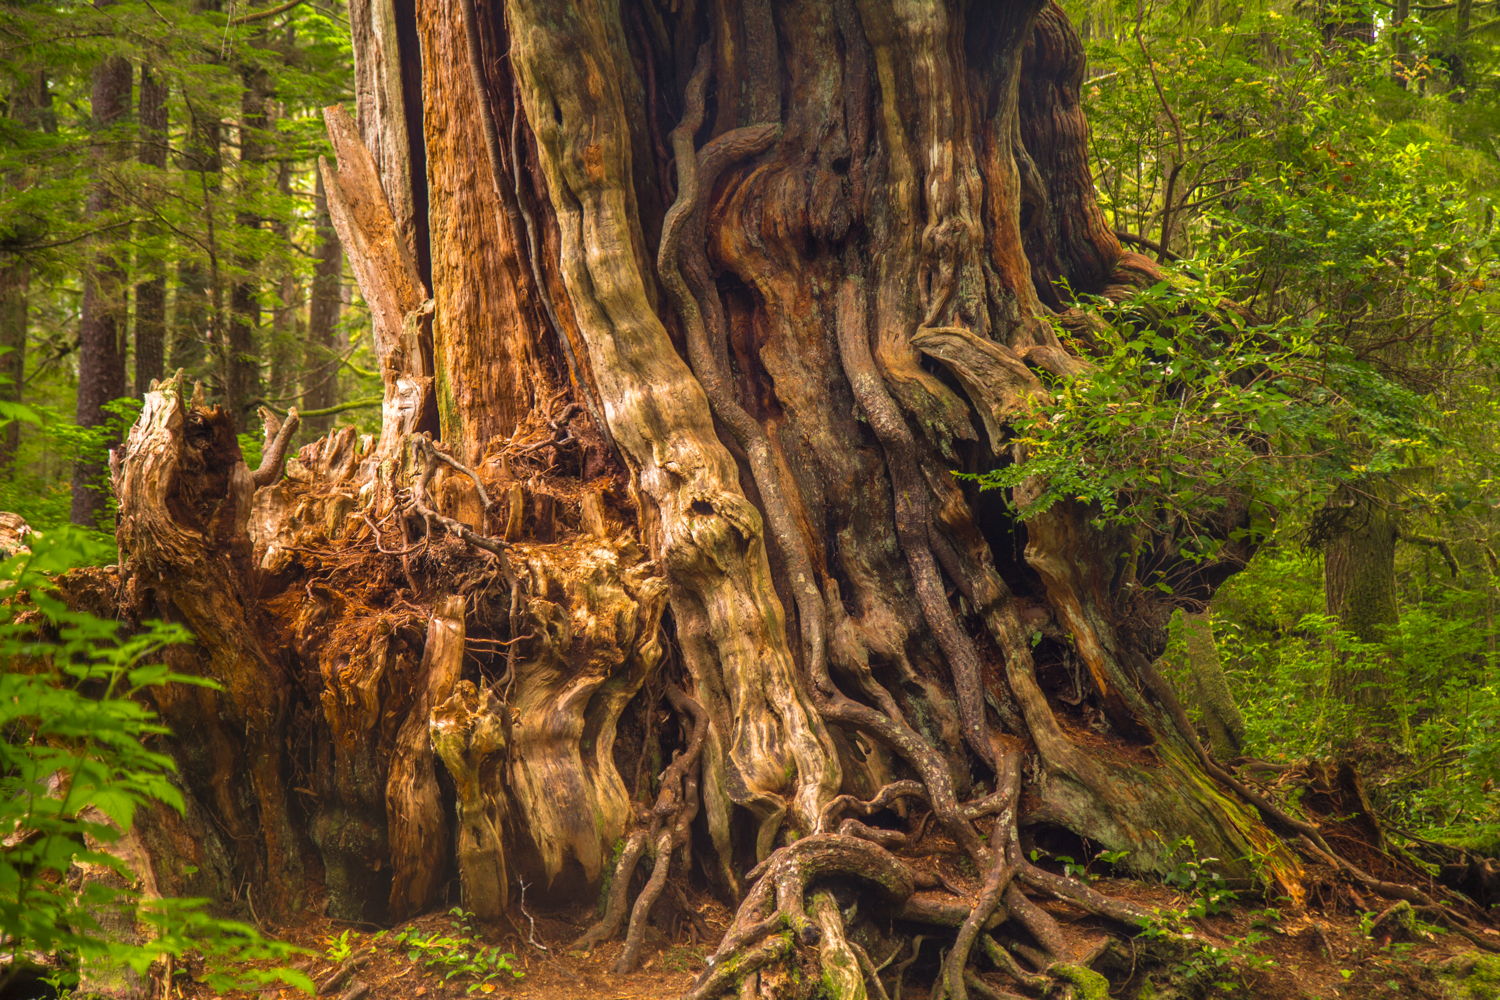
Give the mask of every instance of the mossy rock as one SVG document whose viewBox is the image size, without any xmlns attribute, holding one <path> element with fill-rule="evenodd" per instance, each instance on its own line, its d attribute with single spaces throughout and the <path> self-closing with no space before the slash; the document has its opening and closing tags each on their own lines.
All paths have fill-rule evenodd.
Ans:
<svg viewBox="0 0 1500 1000">
<path fill-rule="evenodd" d="M 1434 968 L 1447 993 L 1456 1000 L 1500 1000 L 1500 956 L 1472 952 L 1454 956 L 1437 964 Z"/>
<path fill-rule="evenodd" d="M 1079 1000 L 1109 1000 L 1109 985 L 1104 976 L 1097 972 L 1079 965 L 1060 963 L 1051 966 L 1050 972 L 1059 978 L 1070 982 L 1075 988 L 1075 997 Z"/>
<path fill-rule="evenodd" d="M 1392 906 L 1378 917 L 1369 932 L 1371 937 L 1404 941 L 1416 941 L 1425 936 L 1420 927 L 1415 910 L 1408 901 L 1402 900 Z"/>
</svg>

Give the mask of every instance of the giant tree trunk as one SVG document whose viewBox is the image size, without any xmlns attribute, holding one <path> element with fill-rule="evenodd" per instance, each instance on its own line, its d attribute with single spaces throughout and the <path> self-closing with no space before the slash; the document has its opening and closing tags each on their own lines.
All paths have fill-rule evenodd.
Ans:
<svg viewBox="0 0 1500 1000">
<path fill-rule="evenodd" d="M 328 110 L 337 163 L 321 164 L 331 218 L 367 302 L 386 390 L 379 438 L 336 429 L 278 469 L 287 428 L 267 427 L 267 464 L 250 474 L 219 412 L 191 405 L 175 379 L 153 393 L 120 463 L 121 541 L 135 612 L 185 620 L 200 632 L 199 667 L 224 682 L 208 706 L 174 708 L 189 789 L 234 831 L 258 819 L 273 835 L 266 851 L 238 861 L 288 885 L 303 837 L 320 853 L 333 916 L 396 920 L 436 904 L 454 867 L 468 908 L 497 921 L 523 881 L 532 906 L 592 901 L 618 848 L 605 918 L 579 940 L 589 946 L 629 927 L 621 968 L 634 963 L 650 911 L 673 878 L 698 878 L 740 909 L 696 995 L 778 990 L 771 962 L 808 947 L 842 996 L 864 994 L 842 909 L 822 878 L 869 890 L 863 914 L 958 928 L 942 976 L 955 997 L 982 929 L 1007 920 L 1030 936 L 1025 960 L 1069 978 L 1094 954 L 1030 898 L 1050 895 L 1127 924 L 1142 914 L 1029 862 L 1022 845 L 1065 829 L 1152 871 L 1170 865 L 1166 844 L 1186 834 L 1228 869 L 1299 899 L 1302 869 L 1272 828 L 1326 843 L 1209 758 L 1154 667 L 1175 598 L 1199 606 L 1248 553 L 1232 541 L 1214 565 L 1181 558 L 1174 537 L 1145 536 L 1146 558 L 1125 560 L 1141 536 L 1094 527 L 1091 510 L 1063 502 L 1025 523 L 951 476 L 1015 460 L 1009 419 L 1088 364 L 1057 339 L 1073 293 L 1124 296 L 1157 273 L 1149 260 L 1122 251 L 1094 203 L 1079 96 L 1082 45 L 1056 5 L 729 0 L 672 5 L 534 0 L 374 0 L 353 4 L 360 120 Z M 926 817 L 985 874 L 977 900 L 928 893 L 932 876 L 888 851 L 917 833 Z M 1228 539 L 1246 513 L 1232 505 L 1193 527 Z M 632 907 L 633 871 L 645 857 L 650 874 Z M 292 773 L 316 798 L 285 800 Z"/>
</svg>

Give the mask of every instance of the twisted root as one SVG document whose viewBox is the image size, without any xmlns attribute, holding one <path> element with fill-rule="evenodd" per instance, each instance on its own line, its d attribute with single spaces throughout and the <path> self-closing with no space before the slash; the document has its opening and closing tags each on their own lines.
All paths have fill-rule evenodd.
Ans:
<svg viewBox="0 0 1500 1000">
<path fill-rule="evenodd" d="M 687 749 L 663 773 L 658 799 L 649 816 L 649 825 L 637 828 L 628 838 L 614 873 L 604 916 L 569 946 L 570 950 L 589 949 L 617 934 L 624 917 L 630 881 L 639 862 L 649 846 L 655 847 L 652 873 L 632 908 L 625 946 L 614 970 L 624 975 L 635 968 L 651 911 L 665 888 L 674 854 L 688 841 L 691 823 L 697 814 L 700 798 L 698 793 L 700 760 L 709 717 L 699 702 L 674 685 L 667 686 L 667 699 L 679 713 L 693 720 L 692 730 Z"/>
</svg>

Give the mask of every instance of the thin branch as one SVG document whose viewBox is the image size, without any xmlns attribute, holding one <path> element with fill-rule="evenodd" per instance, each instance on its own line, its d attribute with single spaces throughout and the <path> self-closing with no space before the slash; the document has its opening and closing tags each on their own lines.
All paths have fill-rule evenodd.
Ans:
<svg viewBox="0 0 1500 1000">
<path fill-rule="evenodd" d="M 269 18 L 292 9 L 307 1 L 305 0 L 289 0 L 291 1 L 273 8 L 233 18 L 229 20 L 230 25 L 240 25 Z"/>
<path fill-rule="evenodd" d="M 384 400 L 380 397 L 369 397 L 350 401 L 330 407 L 320 409 L 299 411 L 302 418 L 310 418 L 331 415 L 353 409 L 380 405 Z M 264 399 L 256 400 L 259 405 L 263 405 L 274 412 L 284 415 L 289 411 L 276 406 Z"/>
<path fill-rule="evenodd" d="M 1448 540 L 1439 536 L 1426 535 L 1403 530 L 1398 534 L 1402 540 L 1414 544 L 1437 549 L 1447 564 L 1453 577 L 1458 578 L 1460 571 L 1460 567 L 1452 552 L 1451 545 Z"/>
<path fill-rule="evenodd" d="M 46 243 L 34 244 L 19 246 L 0 246 L 0 251 L 21 255 L 30 252 L 73 244 L 102 233 L 133 226 L 142 220 L 131 219 L 90 230 L 70 238 Z"/>
<path fill-rule="evenodd" d="M 1141 247 L 1155 253 L 1158 257 L 1176 262 L 1183 260 L 1180 256 L 1156 242 L 1146 237 L 1123 230 L 1116 230 L 1114 234 L 1120 241 Z"/>
</svg>

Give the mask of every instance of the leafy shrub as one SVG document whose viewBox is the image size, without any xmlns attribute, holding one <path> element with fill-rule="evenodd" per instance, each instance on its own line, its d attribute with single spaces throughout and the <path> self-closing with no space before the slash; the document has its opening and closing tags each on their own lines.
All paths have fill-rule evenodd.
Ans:
<svg viewBox="0 0 1500 1000">
<path fill-rule="evenodd" d="M 312 991 L 306 976 L 284 969 L 230 969 L 227 963 L 286 958 L 291 947 L 265 938 L 249 925 L 212 916 L 200 900 L 146 898 L 140 891 L 73 876 L 79 864 L 114 871 L 128 887 L 136 877 L 108 848 L 129 832 L 138 809 L 154 801 L 182 810 L 182 797 L 172 782 L 173 760 L 146 744 L 166 731 L 136 697 L 146 689 L 170 683 L 212 685 L 208 680 L 174 673 L 154 659 L 166 645 L 191 640 L 181 627 L 155 622 L 137 635 L 122 636 L 117 623 L 70 610 L 49 590 L 51 577 L 104 554 L 85 532 L 63 528 L 26 538 L 30 549 L 0 563 L 0 661 L 0 862 L 0 940 L 11 959 L 0 977 L 0 987 L 39 957 L 65 969 L 61 985 L 76 981 L 76 965 L 126 966 L 143 975 L 160 958 L 198 952 L 209 960 L 206 981 L 216 990 L 278 980 Z M 144 941 L 123 940 L 104 931 L 109 924 L 142 927 Z M 101 919 L 112 912 L 124 921 Z"/>
<path fill-rule="evenodd" d="M 517 957 L 494 946 L 487 947 L 479 939 L 473 925 L 474 915 L 458 907 L 449 910 L 451 935 L 435 931 L 425 933 L 416 927 L 406 927 L 392 938 L 398 948 L 405 948 L 408 960 L 419 963 L 425 968 L 440 974 L 445 982 L 459 976 L 473 979 L 466 991 L 492 990 L 491 983 L 506 973 L 517 980 L 526 974 L 514 966 Z"/>
</svg>

